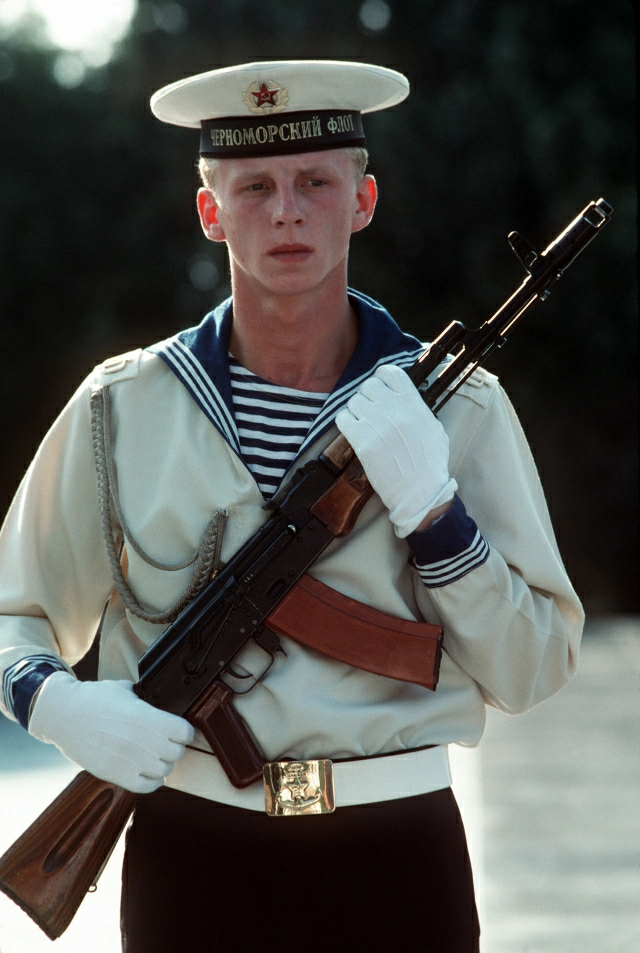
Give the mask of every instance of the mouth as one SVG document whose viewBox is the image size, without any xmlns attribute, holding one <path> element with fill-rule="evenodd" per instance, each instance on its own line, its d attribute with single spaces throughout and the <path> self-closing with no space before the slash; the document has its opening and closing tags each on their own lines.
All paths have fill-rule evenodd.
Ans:
<svg viewBox="0 0 640 953">
<path fill-rule="evenodd" d="M 274 260 L 288 263 L 301 262 L 306 261 L 313 253 L 313 249 L 309 246 L 300 243 L 288 244 L 283 243 L 269 250 L 268 255 Z"/>
</svg>

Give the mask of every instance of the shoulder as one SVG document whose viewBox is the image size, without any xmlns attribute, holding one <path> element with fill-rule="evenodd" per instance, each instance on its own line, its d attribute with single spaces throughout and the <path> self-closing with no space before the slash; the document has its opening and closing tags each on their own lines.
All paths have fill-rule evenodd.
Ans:
<svg viewBox="0 0 640 953">
<path fill-rule="evenodd" d="M 478 366 L 473 372 L 451 397 L 448 403 L 455 406 L 461 398 L 470 400 L 481 407 L 486 408 L 502 390 L 497 376 Z M 419 391 L 424 392 L 450 362 L 451 357 L 441 363 L 427 381 L 419 387 Z"/>
<path fill-rule="evenodd" d="M 483 368 L 477 368 L 460 387 L 452 399 L 456 397 L 465 398 L 470 400 L 482 407 L 487 408 L 490 404 L 502 390 L 499 383 L 497 376 L 489 372 Z"/>
<path fill-rule="evenodd" d="M 489 434 L 497 436 L 500 443 L 509 443 L 510 435 L 517 423 L 507 397 L 496 375 L 482 368 L 477 368 L 449 399 L 437 415 L 450 439 L 450 461 L 453 471 L 459 467 L 469 451 L 474 448 L 474 453 L 484 453 L 482 434 L 486 440 Z"/>
<path fill-rule="evenodd" d="M 108 358 L 94 368 L 88 379 L 91 391 L 127 381 L 137 381 L 143 383 L 156 375 L 165 373 L 166 365 L 158 355 L 148 350 L 138 348 L 128 352 Z"/>
</svg>

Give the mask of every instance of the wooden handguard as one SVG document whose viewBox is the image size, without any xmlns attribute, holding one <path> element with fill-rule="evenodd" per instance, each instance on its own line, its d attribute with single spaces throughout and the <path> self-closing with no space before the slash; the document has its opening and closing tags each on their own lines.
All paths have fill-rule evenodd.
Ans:
<svg viewBox="0 0 640 953">
<path fill-rule="evenodd" d="M 134 806 L 136 795 L 108 782 L 100 781 L 83 770 L 64 790 L 0 859 L 0 889 L 19 905 L 52 940 L 60 937 L 70 923 L 87 892 L 96 882 Z"/>
<path fill-rule="evenodd" d="M 350 446 L 346 444 L 353 457 L 342 474 L 320 499 L 311 506 L 310 510 L 330 531 L 336 537 L 346 536 L 352 529 L 362 509 L 373 494 L 373 490 L 358 458 L 354 456 Z M 336 440 L 328 446 L 332 447 Z"/>
<path fill-rule="evenodd" d="M 442 627 L 398 618 L 365 605 L 338 592 L 306 573 L 268 617 L 266 623 L 271 630 L 316 650 L 330 657 L 366 671 L 419 685 L 434 691 L 437 685 L 442 645 Z"/>
</svg>

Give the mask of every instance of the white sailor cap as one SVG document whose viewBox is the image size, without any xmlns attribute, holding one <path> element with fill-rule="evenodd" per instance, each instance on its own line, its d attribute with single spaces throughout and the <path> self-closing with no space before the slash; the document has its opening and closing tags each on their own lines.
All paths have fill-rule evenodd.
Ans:
<svg viewBox="0 0 640 953">
<path fill-rule="evenodd" d="M 230 158 L 297 153 L 365 145 L 361 114 L 384 109 L 403 101 L 409 92 L 409 83 L 405 76 L 393 70 L 370 64 L 324 60 L 290 60 L 250 63 L 211 71 L 183 79 L 160 89 L 151 97 L 151 110 L 158 119 L 176 125 L 201 129 L 200 155 L 217 158 Z"/>
</svg>

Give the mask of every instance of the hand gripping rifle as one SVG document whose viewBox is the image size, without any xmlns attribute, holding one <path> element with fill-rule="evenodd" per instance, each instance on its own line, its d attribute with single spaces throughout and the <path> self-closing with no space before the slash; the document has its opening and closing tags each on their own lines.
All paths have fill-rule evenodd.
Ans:
<svg viewBox="0 0 640 953">
<path fill-rule="evenodd" d="M 251 638 L 271 657 L 262 679 L 280 647 L 281 634 L 339 660 L 375 673 L 436 689 L 442 638 L 441 627 L 397 619 L 340 595 L 306 572 L 334 538 L 346 537 L 373 491 L 347 439 L 340 435 L 313 461 L 300 468 L 269 506 L 273 514 L 209 585 L 187 607 L 141 658 L 136 693 L 150 704 L 182 716 L 200 729 L 234 785 L 242 788 L 260 779 L 265 760 L 231 703 L 234 691 L 222 678 L 238 679 L 233 660 Z M 0 859 L 0 888 L 26 911 L 52 940 L 62 935 L 87 891 L 95 884 L 133 808 L 136 795 L 82 772 Z M 609 219 L 613 208 L 603 199 L 590 203 L 540 255 L 515 231 L 507 239 L 528 274 L 518 289 L 480 329 L 468 330 L 461 322 L 451 322 L 407 372 L 436 414 L 468 377 L 499 346 L 536 300 L 545 300 L 552 286 Z"/>
</svg>

